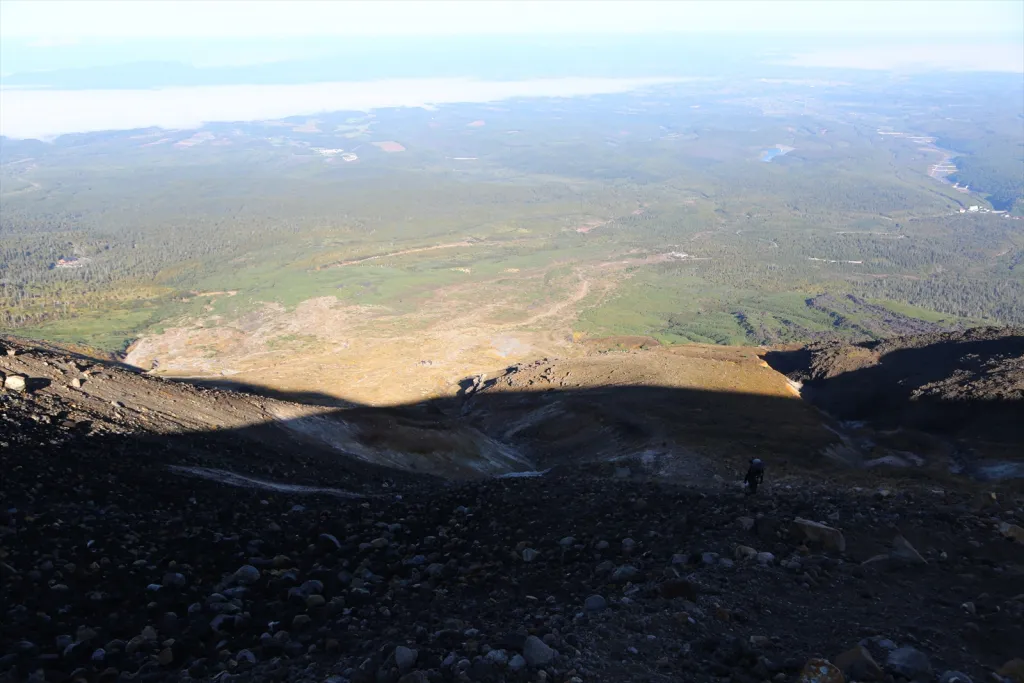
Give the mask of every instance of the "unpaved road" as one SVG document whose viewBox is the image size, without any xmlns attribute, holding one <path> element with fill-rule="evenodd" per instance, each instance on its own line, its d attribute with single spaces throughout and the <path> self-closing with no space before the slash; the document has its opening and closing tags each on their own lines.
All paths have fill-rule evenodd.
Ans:
<svg viewBox="0 0 1024 683">
<path fill-rule="evenodd" d="M 489 243 L 481 242 L 460 241 L 456 242 L 437 245 L 427 247 L 415 248 L 381 254 L 358 259 L 345 261 L 325 266 L 327 268 L 351 266 L 379 259 L 417 253 L 457 247 L 471 247 Z"/>
</svg>

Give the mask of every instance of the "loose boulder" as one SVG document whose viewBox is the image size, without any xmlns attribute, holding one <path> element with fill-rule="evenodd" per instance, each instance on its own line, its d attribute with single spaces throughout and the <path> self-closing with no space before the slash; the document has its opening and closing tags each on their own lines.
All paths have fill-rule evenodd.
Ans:
<svg viewBox="0 0 1024 683">
<path fill-rule="evenodd" d="M 865 647 L 859 645 L 842 653 L 835 658 L 835 664 L 843 672 L 844 676 L 851 680 L 864 681 L 871 681 L 880 680 L 884 675 L 881 668 Z"/>
<path fill-rule="evenodd" d="M 1024 529 L 1020 526 L 1004 522 L 999 525 L 999 531 L 1005 538 L 1016 541 L 1018 543 L 1024 544 Z"/>
<path fill-rule="evenodd" d="M 256 583 L 261 578 L 261 572 L 255 567 L 251 565 L 245 565 L 236 570 L 233 576 L 236 583 L 243 585 L 250 585 Z"/>
<path fill-rule="evenodd" d="M 829 661 L 824 659 L 811 659 L 806 664 L 800 674 L 797 683 L 845 683 L 845 679 L 840 669 Z"/>
<path fill-rule="evenodd" d="M 514 672 L 518 672 L 525 668 L 527 663 L 525 659 L 522 655 L 516 654 L 509 660 L 508 665 L 508 669 Z"/>
<path fill-rule="evenodd" d="M 404 646 L 398 646 L 394 653 L 395 664 L 401 672 L 408 672 L 415 664 L 418 658 L 418 651 Z"/>
<path fill-rule="evenodd" d="M 27 385 L 25 376 L 17 375 L 8 375 L 4 380 L 3 386 L 8 390 L 18 392 L 25 392 Z"/>
<path fill-rule="evenodd" d="M 757 556 L 758 552 L 757 550 L 749 546 L 739 545 L 734 549 L 734 558 L 737 560 L 744 560 L 753 558 Z"/>
<path fill-rule="evenodd" d="M 1003 678 L 1008 679 L 1014 683 L 1024 683 L 1024 659 L 1019 658 L 1006 662 L 996 673 Z"/>
<path fill-rule="evenodd" d="M 793 528 L 796 533 L 803 536 L 810 543 L 822 546 L 824 549 L 836 552 L 845 552 L 846 546 L 845 539 L 841 531 L 823 524 L 802 518 L 796 518 L 793 523 Z"/>
<path fill-rule="evenodd" d="M 546 666 L 552 662 L 554 658 L 554 650 L 536 636 L 532 635 L 526 638 L 523 648 L 523 656 L 530 667 L 542 667 Z"/>
<path fill-rule="evenodd" d="M 901 647 L 891 652 L 888 656 L 885 667 L 889 672 L 910 680 L 924 682 L 932 679 L 932 669 L 928 657 L 923 653 L 912 647 Z"/>
</svg>

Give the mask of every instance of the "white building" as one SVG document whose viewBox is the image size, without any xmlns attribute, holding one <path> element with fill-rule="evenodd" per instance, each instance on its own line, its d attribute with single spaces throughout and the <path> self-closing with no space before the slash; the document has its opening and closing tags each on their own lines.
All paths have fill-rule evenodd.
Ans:
<svg viewBox="0 0 1024 683">
<path fill-rule="evenodd" d="M 978 212 L 979 210 L 979 206 L 977 205 L 971 205 L 968 209 L 968 211 L 973 212 Z"/>
</svg>

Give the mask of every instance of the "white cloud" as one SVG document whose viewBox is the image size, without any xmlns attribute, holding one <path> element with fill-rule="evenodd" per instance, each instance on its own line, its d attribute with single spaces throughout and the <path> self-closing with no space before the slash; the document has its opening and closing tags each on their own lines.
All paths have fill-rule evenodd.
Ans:
<svg viewBox="0 0 1024 683">
<path fill-rule="evenodd" d="M 624 92 L 648 85 L 676 81 L 681 79 L 570 79 L 486 82 L 463 79 L 386 80 L 374 82 L 345 82 L 291 85 L 194 87 L 147 90 L 74 90 L 64 91 L 3 89 L 3 115 L 0 119 L 0 134 L 20 138 L 49 138 L 63 133 L 130 129 L 154 126 L 176 129 L 197 127 L 204 122 L 258 120 L 342 110 L 365 110 L 388 107 L 408 107 L 457 102 L 485 102 L 517 97 L 566 97 L 592 94 Z"/>
</svg>

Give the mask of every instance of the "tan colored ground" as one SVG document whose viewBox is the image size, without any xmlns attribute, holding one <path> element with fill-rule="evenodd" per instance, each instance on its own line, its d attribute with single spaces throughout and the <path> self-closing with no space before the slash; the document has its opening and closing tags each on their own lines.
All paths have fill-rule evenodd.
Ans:
<svg viewBox="0 0 1024 683">
<path fill-rule="evenodd" d="M 570 274 L 549 282 L 546 271 L 521 272 L 506 282 L 490 283 L 484 296 L 478 281 L 438 289 L 412 313 L 403 314 L 381 306 L 347 305 L 330 296 L 308 300 L 291 310 L 272 303 L 232 321 L 213 316 L 168 327 L 162 334 L 144 337 L 132 345 L 125 362 L 161 375 L 226 380 L 283 392 L 318 393 L 366 405 L 393 405 L 453 394 L 460 380 L 475 375 L 495 376 L 511 365 L 544 357 L 568 359 L 592 352 L 572 329 L 582 311 L 605 300 L 616 286 L 616 275 L 630 267 L 668 261 L 670 254 L 622 259 L 573 269 Z"/>
<path fill-rule="evenodd" d="M 29 366 L 26 355 L 0 359 L 0 369 L 53 379 L 44 392 L 79 400 L 91 396 L 96 414 L 112 419 L 125 410 L 153 431 L 184 432 L 275 423 L 310 446 L 371 463 L 459 478 L 518 471 L 535 471 L 562 464 L 580 468 L 636 466 L 648 474 L 669 479 L 706 482 L 753 457 L 768 457 L 775 467 L 811 465 L 840 443 L 816 408 L 794 396 L 786 377 L 764 364 L 760 349 L 703 345 L 664 347 L 646 337 L 587 339 L 551 332 L 569 328 L 570 312 L 600 286 L 576 273 L 576 291 L 514 324 L 488 322 L 485 310 L 431 321 L 422 331 L 383 336 L 410 321 L 379 309 L 342 306 L 332 298 L 314 299 L 289 312 L 272 306 L 221 326 L 179 328 L 138 343 L 127 360 L 139 366 L 155 355 L 162 374 L 199 376 L 229 389 L 231 381 L 263 388 L 266 400 L 244 394 L 203 394 L 180 383 L 153 382 L 152 378 L 108 370 L 106 380 L 92 375 L 80 389 L 65 388 L 68 380 L 53 364 Z M 338 334 L 339 330 L 375 331 L 376 337 Z M 424 309 L 452 313 L 439 301 L 432 301 Z M 297 339 L 294 346 L 280 345 L 287 331 Z M 114 399 L 126 407 L 111 410 Z"/>
<path fill-rule="evenodd" d="M 550 389 L 569 390 L 599 387 L 646 386 L 697 390 L 711 392 L 726 392 L 786 399 L 794 398 L 786 377 L 770 368 L 761 358 L 762 349 L 747 347 L 730 347 L 702 344 L 662 347 L 655 346 L 652 339 L 641 337 L 613 337 L 593 340 L 580 344 L 583 354 L 517 372 L 512 382 L 504 387 L 499 383 L 494 390 L 541 391 Z"/>
<path fill-rule="evenodd" d="M 317 392 L 359 403 L 381 406 L 452 394 L 459 379 L 476 374 L 493 374 L 515 363 L 540 357 L 571 356 L 583 351 L 572 343 L 572 323 L 577 305 L 593 291 L 590 281 L 580 277 L 565 290 L 567 297 L 554 299 L 538 310 L 519 310 L 514 321 L 497 323 L 493 318 L 508 314 L 500 298 L 483 305 L 468 304 L 478 285 L 453 286 L 437 294 L 414 315 L 400 315 L 381 307 L 343 305 L 334 296 L 308 300 L 292 311 L 270 304 L 235 321 L 212 319 L 168 329 L 160 335 L 141 338 L 130 350 L 125 362 L 146 369 L 155 368 L 155 374 L 226 379 L 286 392 Z"/>
</svg>

